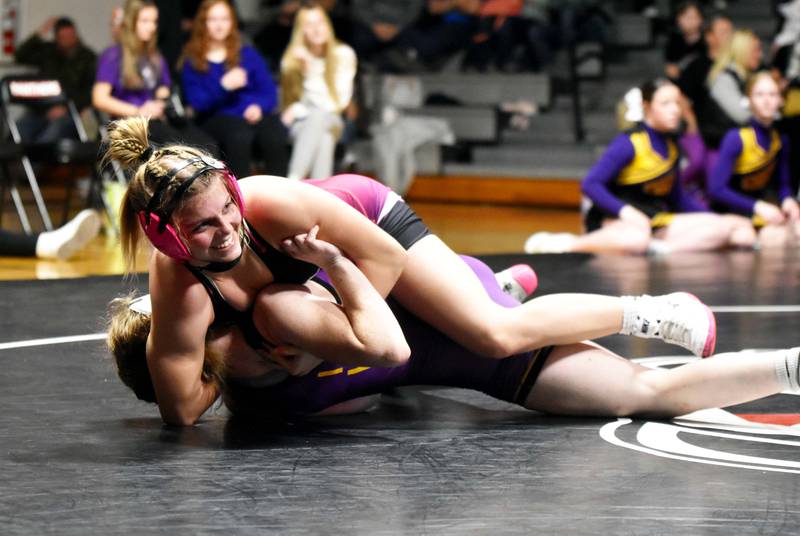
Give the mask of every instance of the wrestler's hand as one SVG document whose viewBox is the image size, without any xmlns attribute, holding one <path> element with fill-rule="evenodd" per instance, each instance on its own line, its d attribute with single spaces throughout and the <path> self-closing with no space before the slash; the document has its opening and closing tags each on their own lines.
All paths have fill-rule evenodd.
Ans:
<svg viewBox="0 0 800 536">
<path fill-rule="evenodd" d="M 319 226 L 315 225 L 308 233 L 299 234 L 291 238 L 284 239 L 281 244 L 283 251 L 293 257 L 316 265 L 325 270 L 327 270 L 343 258 L 341 251 L 339 248 L 332 244 L 316 238 L 319 230 Z"/>
<path fill-rule="evenodd" d="M 785 222 L 784 214 L 778 206 L 764 201 L 758 201 L 756 203 L 754 209 L 754 213 L 759 216 L 769 224 L 779 225 Z"/>
</svg>

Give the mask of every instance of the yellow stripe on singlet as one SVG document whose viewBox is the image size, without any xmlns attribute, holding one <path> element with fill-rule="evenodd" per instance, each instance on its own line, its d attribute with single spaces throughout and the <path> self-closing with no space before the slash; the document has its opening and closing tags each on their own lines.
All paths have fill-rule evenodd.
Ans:
<svg viewBox="0 0 800 536">
<path fill-rule="evenodd" d="M 534 366 L 541 357 L 542 348 L 534 350 L 534 355 L 533 355 L 525 372 L 520 379 L 519 384 L 512 400 L 517 400 L 520 394 L 521 389 L 522 389 L 526 382 L 526 380 Z"/>
<path fill-rule="evenodd" d="M 318 379 L 319 378 L 337 375 L 342 373 L 345 370 L 341 367 L 336 369 L 325 371 L 319 372 L 317 375 Z"/>
<path fill-rule="evenodd" d="M 347 371 L 348 376 L 349 375 L 354 375 L 369 369 L 371 367 L 357 367 Z"/>
</svg>

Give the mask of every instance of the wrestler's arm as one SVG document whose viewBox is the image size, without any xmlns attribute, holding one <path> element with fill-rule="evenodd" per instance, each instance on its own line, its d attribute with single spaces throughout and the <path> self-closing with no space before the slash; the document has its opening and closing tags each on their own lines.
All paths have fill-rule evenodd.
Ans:
<svg viewBox="0 0 800 536">
<path fill-rule="evenodd" d="M 191 425 L 211 406 L 218 396 L 216 384 L 202 382 L 206 332 L 213 319 L 213 307 L 204 288 L 182 267 L 160 253 L 155 253 L 150 266 L 150 283 L 152 305 L 151 328 L 147 343 L 147 361 L 162 418 L 167 424 L 184 426 Z"/>
<path fill-rule="evenodd" d="M 341 305 L 334 303 L 331 299 L 314 295 L 307 286 L 273 284 L 263 289 L 256 299 L 254 314 L 254 324 L 268 339 L 303 350 L 321 359 L 335 363 L 388 367 L 401 365 L 407 361 L 410 351 L 398 321 L 385 301 L 372 286 L 363 273 L 334 246 L 316 238 L 317 226 L 309 232 L 285 241 L 282 245 L 292 256 L 314 263 L 324 269 L 340 297 Z"/>
<path fill-rule="evenodd" d="M 335 245 L 354 262 L 383 297 L 388 295 L 403 271 L 406 260 L 406 252 L 399 243 L 360 213 L 333 195 L 311 185 L 276 177 L 257 176 L 244 179 L 239 182 L 245 199 L 247 221 L 267 240 L 277 248 L 285 238 L 305 233 L 315 225 L 320 225 L 320 238 Z"/>
</svg>

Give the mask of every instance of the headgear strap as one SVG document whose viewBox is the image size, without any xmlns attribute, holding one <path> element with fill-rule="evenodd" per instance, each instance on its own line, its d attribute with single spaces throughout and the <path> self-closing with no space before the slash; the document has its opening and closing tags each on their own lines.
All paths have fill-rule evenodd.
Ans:
<svg viewBox="0 0 800 536">
<path fill-rule="evenodd" d="M 224 165 L 212 158 L 196 157 L 180 163 L 171 168 L 168 173 L 161 177 L 157 186 L 145 210 L 149 222 L 149 215 L 152 213 L 158 214 L 160 221 L 160 226 L 163 230 L 166 226 L 171 214 L 178 202 L 194 181 L 207 171 L 214 170 L 224 169 Z M 155 211 L 155 208 L 159 203 L 170 182 L 175 176 L 188 167 L 202 161 L 203 165 L 189 177 L 183 181 L 176 189 L 169 200 L 161 211 Z"/>
<path fill-rule="evenodd" d="M 154 147 L 150 145 L 149 144 L 139 156 L 139 160 L 143 163 L 147 162 L 151 157 L 154 151 Z"/>
</svg>

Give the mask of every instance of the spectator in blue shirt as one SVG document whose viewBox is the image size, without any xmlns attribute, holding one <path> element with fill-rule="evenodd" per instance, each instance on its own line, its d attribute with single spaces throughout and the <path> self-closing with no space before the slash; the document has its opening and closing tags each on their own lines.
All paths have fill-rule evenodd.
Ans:
<svg viewBox="0 0 800 536">
<path fill-rule="evenodd" d="M 277 113 L 278 96 L 277 89 L 264 60 L 252 46 L 242 46 L 235 13 L 227 0 L 206 0 L 201 4 L 195 19 L 191 37 L 185 48 L 181 76 L 182 86 L 187 104 L 193 108 L 200 124 L 219 144 L 225 160 L 237 177 L 251 175 L 251 160 L 254 147 L 264 166 L 263 171 L 268 174 L 284 176 L 287 171 L 289 151 L 287 133 Z"/>
</svg>

